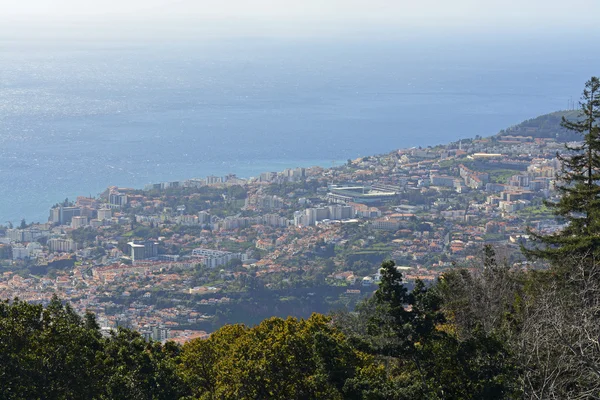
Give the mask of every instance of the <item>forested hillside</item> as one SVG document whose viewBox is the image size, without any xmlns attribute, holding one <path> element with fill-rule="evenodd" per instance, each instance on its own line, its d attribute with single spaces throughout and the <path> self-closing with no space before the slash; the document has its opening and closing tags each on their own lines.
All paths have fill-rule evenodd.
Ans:
<svg viewBox="0 0 600 400">
<path fill-rule="evenodd" d="M 145 342 L 137 332 L 121 329 L 104 338 L 91 314 L 81 318 L 55 298 L 47 308 L 17 301 L 0 303 L 0 399 L 417 399 L 597 398 L 600 393 L 600 349 L 597 342 L 600 332 L 599 308 L 600 268 L 588 265 L 582 260 L 572 260 L 568 270 L 516 271 L 496 262 L 493 250 L 489 247 L 478 271 L 457 270 L 447 273 L 434 285 L 428 288 L 419 281 L 410 294 L 402 283 L 402 276 L 391 261 L 382 265 L 382 282 L 372 298 L 365 302 L 354 312 L 327 316 L 316 314 L 306 320 L 271 318 L 254 327 L 227 324 L 205 340 L 196 339 L 181 346 L 171 343 Z"/>
<path fill-rule="evenodd" d="M 561 126 L 562 117 L 569 119 L 577 119 L 579 111 L 567 110 L 569 111 L 560 111 L 547 114 L 524 121 L 507 129 L 501 131 L 497 136 L 530 136 L 534 138 L 552 138 L 558 141 L 566 142 L 580 140 L 582 135 L 566 129 Z"/>
</svg>

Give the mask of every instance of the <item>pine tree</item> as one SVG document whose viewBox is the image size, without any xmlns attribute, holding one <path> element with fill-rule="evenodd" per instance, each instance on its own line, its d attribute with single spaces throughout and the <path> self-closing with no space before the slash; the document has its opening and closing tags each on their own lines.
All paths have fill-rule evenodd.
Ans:
<svg viewBox="0 0 600 400">
<path fill-rule="evenodd" d="M 554 212 L 566 222 L 566 227 L 558 233 L 547 235 L 530 232 L 537 246 L 523 250 L 527 257 L 545 259 L 557 265 L 568 256 L 589 258 L 600 255 L 600 128 L 598 124 L 600 117 L 600 78 L 593 77 L 586 82 L 580 103 L 581 111 L 577 120 L 570 121 L 563 117 L 561 125 L 566 129 L 580 134 L 584 137 L 581 144 L 574 146 L 566 145 L 567 152 L 563 155 L 556 154 L 562 165 L 561 171 L 557 176 L 557 189 L 561 196 L 559 201 L 546 203 Z"/>
</svg>

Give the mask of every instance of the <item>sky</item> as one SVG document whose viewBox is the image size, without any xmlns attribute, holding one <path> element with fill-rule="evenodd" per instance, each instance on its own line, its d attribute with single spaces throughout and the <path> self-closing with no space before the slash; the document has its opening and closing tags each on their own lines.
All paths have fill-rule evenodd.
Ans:
<svg viewBox="0 0 600 400">
<path fill-rule="evenodd" d="M 66 30 L 93 33 L 118 31 L 123 29 L 153 31 L 160 34 L 188 29 L 201 29 L 217 34 L 255 32 L 274 36 L 290 34 L 320 34 L 327 32 L 359 31 L 387 27 L 436 30 L 447 29 L 481 31 L 524 30 L 545 32 L 598 30 L 596 19 L 600 12 L 600 0 L 344 0 L 85 0 L 4 0 L 0 17 L 6 27 L 0 33 L 15 35 L 23 32 L 45 34 L 48 27 Z"/>
<path fill-rule="evenodd" d="M 532 21 L 562 21 L 580 22 L 584 20 L 592 21 L 600 10 L 600 2 L 595 0 L 454 0 L 301 0 L 137 0 L 8 0 L 2 5 L 2 14 L 7 15 L 43 15 L 49 18 L 89 15 L 126 14 L 139 13 L 148 15 L 191 14 L 203 17 L 276 18 L 296 20 L 309 19 L 319 19 L 323 20 L 343 18 L 358 19 L 366 16 L 399 21 L 414 17 L 424 22 L 432 23 L 441 19 L 456 18 L 469 22 L 503 20 L 526 19 Z"/>
</svg>

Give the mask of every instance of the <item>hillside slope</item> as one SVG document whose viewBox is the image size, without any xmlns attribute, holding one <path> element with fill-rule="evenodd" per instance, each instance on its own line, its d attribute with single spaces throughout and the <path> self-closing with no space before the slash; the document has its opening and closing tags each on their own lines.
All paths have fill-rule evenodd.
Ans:
<svg viewBox="0 0 600 400">
<path fill-rule="evenodd" d="M 560 126 L 561 120 L 563 116 L 570 120 L 574 120 L 578 117 L 579 111 L 568 110 L 570 111 L 559 111 L 543 115 L 524 121 L 519 124 L 498 132 L 497 136 L 531 136 L 535 138 L 553 138 L 559 141 L 569 141 L 580 140 L 581 136 L 571 131 L 568 131 Z"/>
</svg>

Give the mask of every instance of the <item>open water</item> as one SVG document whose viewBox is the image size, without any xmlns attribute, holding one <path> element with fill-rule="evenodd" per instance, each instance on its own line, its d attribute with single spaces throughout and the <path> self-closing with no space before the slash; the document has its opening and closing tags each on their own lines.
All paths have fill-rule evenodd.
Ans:
<svg viewBox="0 0 600 400">
<path fill-rule="evenodd" d="M 64 44 L 0 41 L 0 221 L 46 221 L 50 205 L 78 195 L 96 195 L 110 185 L 140 187 L 148 183 L 230 173 L 245 177 L 289 167 L 319 165 L 326 166 L 359 156 L 387 152 L 400 147 L 435 145 L 477 135 L 487 135 L 540 114 L 566 108 L 570 99 L 577 100 L 586 80 L 598 72 L 600 53 L 591 54 L 583 43 L 573 41 L 555 42 L 453 40 L 416 42 L 412 40 L 228 40 L 193 43 L 148 44 L 84 42 Z"/>
</svg>

